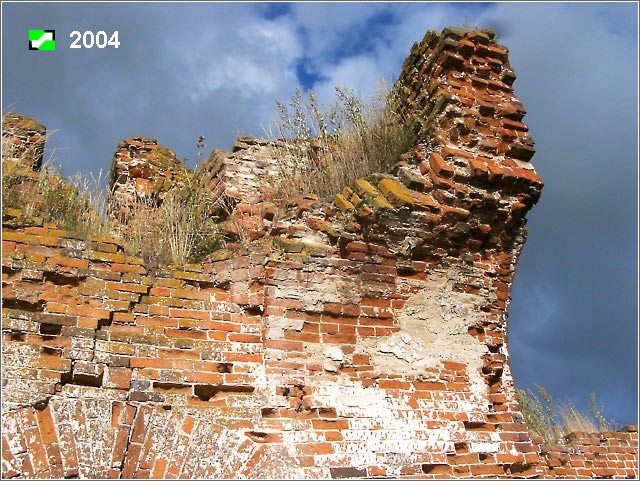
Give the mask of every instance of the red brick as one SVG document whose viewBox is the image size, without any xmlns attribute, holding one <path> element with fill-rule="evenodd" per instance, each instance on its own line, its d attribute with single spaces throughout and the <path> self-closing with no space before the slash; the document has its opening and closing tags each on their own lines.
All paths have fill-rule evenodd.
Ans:
<svg viewBox="0 0 640 481">
<path fill-rule="evenodd" d="M 110 311 L 106 309 L 102 309 L 91 307 L 84 305 L 70 305 L 68 309 L 68 314 L 72 316 L 79 316 L 97 319 L 110 319 Z"/>
<path fill-rule="evenodd" d="M 338 315 L 342 313 L 342 305 L 337 303 L 325 303 L 324 306 L 324 312 L 331 314 L 336 314 Z"/>
<path fill-rule="evenodd" d="M 436 174 L 441 177 L 448 178 L 452 177 L 454 172 L 452 167 L 449 166 L 439 154 L 434 152 L 430 155 L 429 162 L 430 166 Z"/>
<path fill-rule="evenodd" d="M 48 259 L 47 264 L 51 265 L 55 265 L 67 267 L 87 268 L 89 263 L 87 260 L 82 259 L 68 258 L 61 256 L 55 256 Z"/>
<path fill-rule="evenodd" d="M 107 289 L 116 291 L 120 291 L 138 293 L 146 294 L 149 290 L 149 287 L 145 285 L 129 283 L 113 282 L 108 281 L 106 284 Z"/>
<path fill-rule="evenodd" d="M 359 306 L 348 305 L 344 305 L 342 308 L 342 314 L 346 316 L 350 316 L 355 317 L 359 316 L 361 311 Z"/>
<path fill-rule="evenodd" d="M 140 473 L 137 468 L 138 468 L 138 462 L 142 448 L 140 444 L 132 442 L 129 446 L 123 465 L 122 474 L 122 479 L 133 479 L 134 475 L 136 474 L 140 475 Z"/>
<path fill-rule="evenodd" d="M 142 266 L 138 265 L 124 264 L 112 264 L 110 269 L 114 272 L 125 273 L 130 273 L 141 274 L 143 275 L 147 273 L 146 269 Z"/>
<path fill-rule="evenodd" d="M 103 383 L 104 388 L 112 388 L 128 390 L 131 384 L 132 370 L 124 367 L 113 367 L 107 366 L 105 369 L 105 373 Z"/>
<path fill-rule="evenodd" d="M 286 340 L 306 342 L 316 343 L 320 343 L 320 334 L 308 332 L 300 331 L 301 332 L 288 330 L 284 334 L 284 339 Z"/>
<path fill-rule="evenodd" d="M 398 389 L 408 391 L 412 385 L 409 382 L 392 379 L 380 379 L 378 382 L 380 388 L 385 389 Z"/>
<path fill-rule="evenodd" d="M 182 427 L 183 432 L 187 434 L 191 434 L 195 425 L 195 417 L 194 419 L 191 415 L 187 415 L 189 416 L 186 416 L 183 422 Z"/>
<path fill-rule="evenodd" d="M 298 444 L 296 447 L 298 452 L 302 455 L 312 455 L 333 454 L 333 447 L 331 443 L 307 443 L 305 444 Z"/>
<path fill-rule="evenodd" d="M 48 369 L 59 371 L 69 371 L 71 368 L 71 361 L 67 359 L 62 359 L 58 357 L 54 356 L 48 356 L 42 355 L 38 360 L 38 366 L 43 368 Z"/>
<path fill-rule="evenodd" d="M 204 340 L 208 339 L 206 331 L 186 329 L 174 329 L 166 328 L 165 333 L 168 337 L 184 339 L 189 339 Z"/>
<path fill-rule="evenodd" d="M 446 388 L 445 384 L 441 382 L 413 382 L 414 386 L 417 391 L 430 390 L 445 390 Z"/>
<path fill-rule="evenodd" d="M 444 361 L 443 364 L 445 370 L 459 372 L 466 372 L 467 368 L 467 365 L 463 363 L 460 363 L 448 361 Z"/>
<path fill-rule="evenodd" d="M 322 430 L 344 430 L 349 429 L 349 424 L 347 419 L 313 419 L 312 422 L 313 429 Z"/>
<path fill-rule="evenodd" d="M 356 338 L 355 334 L 322 334 L 322 340 L 324 343 L 343 344 L 356 344 Z"/>
<path fill-rule="evenodd" d="M 41 473 L 49 468 L 49 461 L 41 435 L 37 427 L 30 427 L 24 431 L 24 438 L 29 443 L 27 446 L 27 452 L 29 456 L 34 473 Z"/>
<path fill-rule="evenodd" d="M 185 372 L 185 380 L 188 382 L 208 384 L 220 385 L 224 383 L 224 375 L 220 373 L 197 371 L 191 372 Z"/>
<path fill-rule="evenodd" d="M 168 462 L 166 458 L 158 458 L 155 462 L 151 473 L 151 477 L 157 479 L 164 478 L 165 471 L 167 466 Z"/>
<path fill-rule="evenodd" d="M 128 323 L 132 323 L 135 321 L 135 317 L 133 313 L 118 312 L 114 312 L 113 315 L 113 321 L 116 322 Z"/>
<path fill-rule="evenodd" d="M 379 298 L 365 298 L 361 301 L 360 305 L 363 306 L 367 306 L 383 308 L 388 308 L 391 306 L 391 302 L 389 299 Z"/>
<path fill-rule="evenodd" d="M 201 358 L 200 354 L 198 351 L 186 349 L 160 348 L 158 351 L 158 357 L 168 359 L 181 359 L 200 360 Z"/>
<path fill-rule="evenodd" d="M 441 153 L 442 158 L 460 158 L 469 159 L 469 160 L 473 158 L 473 154 L 466 151 L 448 146 L 443 146 Z"/>
<path fill-rule="evenodd" d="M 183 309 L 171 308 L 169 314 L 172 317 L 182 318 L 197 319 L 205 321 L 210 321 L 211 317 L 210 311 L 206 310 L 197 310 Z"/>
<path fill-rule="evenodd" d="M 115 439 L 112 451 L 112 463 L 122 463 L 127 450 L 128 445 L 129 429 L 127 426 L 118 430 Z"/>
<path fill-rule="evenodd" d="M 223 354 L 223 361 L 228 362 L 238 362 L 257 363 L 261 363 L 263 360 L 262 355 L 259 353 L 254 354 L 237 352 L 227 352 Z"/>
<path fill-rule="evenodd" d="M 539 177 L 534 170 L 520 168 L 516 167 L 512 167 L 511 169 L 514 174 L 518 177 L 526 180 L 538 185 L 542 185 L 542 181 Z"/>
<path fill-rule="evenodd" d="M 216 321 L 208 321 L 200 324 L 200 329 L 207 329 L 230 332 L 241 332 L 241 325 L 239 324 L 226 322 Z"/>
<path fill-rule="evenodd" d="M 496 475 L 504 475 L 505 473 L 504 469 L 500 466 L 494 465 L 470 465 L 471 472 L 473 476 Z"/>
<path fill-rule="evenodd" d="M 233 342 L 256 343 L 260 343 L 262 340 L 261 336 L 256 334 L 232 333 L 228 335 L 228 340 Z"/>
<path fill-rule="evenodd" d="M 131 358 L 130 363 L 130 368 L 145 368 L 168 369 L 173 369 L 174 364 L 172 360 L 165 359 L 149 358 Z"/>
<path fill-rule="evenodd" d="M 387 467 L 378 465 L 379 466 L 372 466 L 368 467 L 367 471 L 369 476 L 372 477 L 386 477 L 387 473 Z"/>
<path fill-rule="evenodd" d="M 422 472 L 426 474 L 433 475 L 446 475 L 451 476 L 453 472 L 452 466 L 444 464 L 422 464 Z"/>
<path fill-rule="evenodd" d="M 487 162 L 487 166 L 489 170 L 490 174 L 490 180 L 494 177 L 499 179 L 500 178 L 504 175 L 505 171 L 501 168 L 500 169 L 499 165 L 494 162 Z"/>
<path fill-rule="evenodd" d="M 40 434 L 47 454 L 48 462 L 51 472 L 54 477 L 63 477 L 62 461 L 57 440 L 54 421 L 52 417 L 50 408 L 48 407 L 41 411 L 36 411 L 36 415 L 38 419 Z"/>
<path fill-rule="evenodd" d="M 279 349 L 287 351 L 303 351 L 303 343 L 298 341 L 290 341 L 280 340 L 266 339 L 265 342 L 265 347 L 268 348 Z"/>
</svg>

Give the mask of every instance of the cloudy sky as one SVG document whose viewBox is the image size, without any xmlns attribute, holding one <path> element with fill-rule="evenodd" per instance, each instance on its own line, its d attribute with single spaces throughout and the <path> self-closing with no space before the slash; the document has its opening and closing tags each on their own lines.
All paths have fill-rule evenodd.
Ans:
<svg viewBox="0 0 640 481">
<path fill-rule="evenodd" d="M 515 90 L 529 112 L 525 119 L 538 146 L 533 162 L 546 184 L 539 204 L 529 213 L 529 237 L 518 268 L 510 311 L 509 336 L 516 384 L 523 388 L 543 384 L 555 395 L 583 407 L 588 394 L 595 391 L 607 406 L 607 414 L 626 424 L 637 423 L 638 395 L 638 9 L 635 3 L 284 3 L 2 3 L 2 109 L 35 117 L 52 131 L 47 150 L 68 174 L 108 170 L 117 142 L 132 135 L 152 137 L 176 151 L 179 157 L 195 159 L 198 134 L 205 134 L 207 147 L 229 148 L 237 134 L 264 136 L 264 128 L 273 118 L 275 99 L 288 100 L 297 87 L 314 89 L 325 102 L 337 84 L 368 93 L 381 78 L 394 82 L 413 43 L 421 39 L 427 30 L 455 26 L 493 28 L 510 51 L 510 60 L 518 75 Z M 119 31 L 120 48 L 69 49 L 71 31 Z M 27 29 L 56 29 L 57 51 L 36 53 L 27 49 Z"/>
</svg>

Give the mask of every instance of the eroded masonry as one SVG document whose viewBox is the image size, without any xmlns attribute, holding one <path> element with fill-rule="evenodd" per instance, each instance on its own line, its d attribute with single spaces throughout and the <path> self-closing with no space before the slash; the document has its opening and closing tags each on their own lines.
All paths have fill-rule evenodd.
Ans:
<svg viewBox="0 0 640 481">
<path fill-rule="evenodd" d="M 330 204 L 300 197 L 284 215 L 277 214 L 272 177 L 277 171 L 273 142 L 241 137 L 230 152 L 214 151 L 197 176 L 225 212 L 227 234 L 242 235 L 249 248 L 220 250 L 207 263 L 178 268 L 149 269 L 110 237 L 81 238 L 12 209 L 3 211 L 2 475 L 7 478 L 150 478 L 583 477 L 638 477 L 637 431 L 575 435 L 561 446 L 548 446 L 531 437 L 520 411 L 510 370 L 506 335 L 509 295 L 518 257 L 526 237 L 525 214 L 539 199 L 542 183 L 529 161 L 535 152 L 521 106 L 511 86 L 515 79 L 504 47 L 494 42 L 492 33 L 447 29 L 440 34 L 430 31 L 411 51 L 396 85 L 405 99 L 402 112 L 418 140 L 391 171 L 349 184 Z M 121 207 L 153 194 L 160 200 L 184 181 L 186 171 L 172 152 L 152 140 L 132 137 L 117 146 L 110 185 Z M 16 114 L 3 120 L 3 160 L 19 162 L 25 149 L 42 149 L 45 128 Z"/>
</svg>

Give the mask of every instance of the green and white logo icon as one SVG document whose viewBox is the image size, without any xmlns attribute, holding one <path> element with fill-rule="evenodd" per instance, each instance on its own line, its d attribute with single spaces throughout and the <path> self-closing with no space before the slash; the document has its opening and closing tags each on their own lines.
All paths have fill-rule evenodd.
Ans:
<svg viewBox="0 0 640 481">
<path fill-rule="evenodd" d="M 55 30 L 29 30 L 29 50 L 56 50 Z"/>
</svg>

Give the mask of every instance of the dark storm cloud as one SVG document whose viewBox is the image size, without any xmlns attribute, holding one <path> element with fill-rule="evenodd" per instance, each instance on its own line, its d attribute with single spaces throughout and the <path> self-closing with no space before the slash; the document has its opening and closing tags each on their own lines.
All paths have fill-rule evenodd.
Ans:
<svg viewBox="0 0 640 481">
<path fill-rule="evenodd" d="M 637 156 L 638 98 L 637 6 L 633 4 L 583 4 L 373 3 L 217 4 L 120 3 L 70 4 L 3 4 L 3 113 L 11 109 L 34 117 L 56 132 L 48 143 L 68 172 L 107 170 L 117 142 L 132 135 L 153 136 L 182 156 L 194 158 L 197 135 L 206 134 L 208 148 L 229 147 L 237 133 L 263 135 L 262 127 L 272 116 L 274 99 L 286 100 L 302 81 L 312 86 L 326 102 L 331 96 L 334 85 L 345 85 L 369 92 L 379 77 L 394 81 L 413 42 L 421 40 L 426 30 L 458 25 L 493 27 L 510 50 L 510 59 L 519 77 L 514 88 L 529 112 L 526 117 L 538 150 L 533 162 L 546 184 L 540 202 L 529 214 L 529 237 L 518 268 L 510 312 L 510 341 L 513 371 L 518 386 L 546 385 L 555 394 L 581 404 L 589 392 L 596 391 L 609 407 L 608 413 L 627 423 L 637 423 Z M 68 50 L 70 30 L 119 30 L 121 46 L 118 50 Z M 26 50 L 27 28 L 55 28 L 62 47 L 53 54 Z"/>
<path fill-rule="evenodd" d="M 537 152 L 533 162 L 546 184 L 540 202 L 529 215 L 529 238 L 518 269 L 510 312 L 510 334 L 513 370 L 519 385 L 543 384 L 562 397 L 567 397 L 582 405 L 591 391 L 598 393 L 609 407 L 608 413 L 627 423 L 637 423 L 637 156 L 637 38 L 635 32 L 623 26 L 637 19 L 636 6 L 628 4 L 609 7 L 577 5 L 529 6 L 504 5 L 494 13 L 497 18 L 510 25 L 510 31 L 500 39 L 510 48 L 512 64 L 518 73 L 516 90 L 528 111 L 526 119 L 536 142 Z"/>
</svg>

